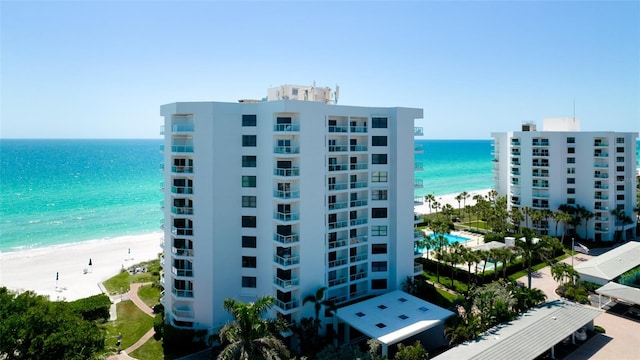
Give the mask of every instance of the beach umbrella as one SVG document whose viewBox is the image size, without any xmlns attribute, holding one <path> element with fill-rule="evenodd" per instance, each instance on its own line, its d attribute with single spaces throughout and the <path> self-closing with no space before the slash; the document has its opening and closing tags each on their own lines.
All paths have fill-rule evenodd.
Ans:
<svg viewBox="0 0 640 360">
<path fill-rule="evenodd" d="M 56 272 L 56 289 L 58 286 L 59 274 L 60 273 Z"/>
<path fill-rule="evenodd" d="M 89 264 L 87 265 L 92 266 L 92 260 L 90 257 L 89 262 Z"/>
</svg>

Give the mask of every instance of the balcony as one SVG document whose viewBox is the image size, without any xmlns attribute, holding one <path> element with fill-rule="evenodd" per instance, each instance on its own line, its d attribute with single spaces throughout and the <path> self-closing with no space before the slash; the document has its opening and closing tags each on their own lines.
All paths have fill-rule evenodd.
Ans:
<svg viewBox="0 0 640 360">
<path fill-rule="evenodd" d="M 274 276 L 274 284 L 282 288 L 288 288 L 299 285 L 299 278 L 295 277 L 294 278 L 286 279 L 279 278 L 276 276 Z"/>
<path fill-rule="evenodd" d="M 330 287 L 339 285 L 343 284 L 347 282 L 347 276 L 343 276 L 341 277 L 336 277 L 335 279 L 331 279 L 327 282 Z"/>
<path fill-rule="evenodd" d="M 330 210 L 334 210 L 343 209 L 348 207 L 348 203 L 346 202 L 341 202 L 337 203 L 329 203 L 328 205 L 328 209 Z"/>
<path fill-rule="evenodd" d="M 347 239 L 340 239 L 342 240 L 330 241 L 329 240 L 328 245 L 329 249 L 330 249 L 347 246 Z"/>
<path fill-rule="evenodd" d="M 193 277 L 193 269 L 181 268 L 176 268 L 174 265 L 172 268 L 172 272 L 174 276 L 185 277 Z"/>
<path fill-rule="evenodd" d="M 608 200 L 609 198 L 610 197 L 606 194 L 595 194 L 594 197 L 594 199 L 599 200 Z"/>
<path fill-rule="evenodd" d="M 172 186 L 171 191 L 174 194 L 193 194 L 193 187 L 187 186 Z"/>
<path fill-rule="evenodd" d="M 548 157 L 549 155 L 548 151 L 533 151 L 532 154 L 532 156 L 543 157 Z"/>
<path fill-rule="evenodd" d="M 364 188 L 368 186 L 368 184 L 366 181 L 363 181 L 359 182 L 354 182 L 350 183 L 350 188 L 353 189 L 360 188 Z"/>
<path fill-rule="evenodd" d="M 350 126 L 350 132 L 353 133 L 367 133 L 367 127 L 365 126 Z"/>
<path fill-rule="evenodd" d="M 364 254 L 360 254 L 353 256 L 350 257 L 350 263 L 358 262 L 362 261 L 366 261 L 368 257 L 367 258 L 367 253 L 362 253 Z"/>
<path fill-rule="evenodd" d="M 172 145 L 171 150 L 172 148 L 172 152 L 177 153 L 193 153 L 193 145 Z"/>
<path fill-rule="evenodd" d="M 342 257 L 328 262 L 328 267 L 331 268 L 339 266 L 346 265 L 348 260 L 346 257 Z"/>
<path fill-rule="evenodd" d="M 276 212 L 278 211 L 274 212 L 274 218 L 275 220 L 286 221 L 294 221 L 299 220 L 299 213 L 297 212 Z"/>
<path fill-rule="evenodd" d="M 421 127 L 414 127 L 414 136 L 422 136 L 424 135 L 423 128 Z"/>
<path fill-rule="evenodd" d="M 329 126 L 328 129 L 329 133 L 347 133 L 348 131 L 348 127 L 346 126 Z"/>
<path fill-rule="evenodd" d="M 608 184 L 597 184 L 597 182 L 594 186 L 595 189 L 607 189 L 609 188 Z"/>
<path fill-rule="evenodd" d="M 414 178 L 414 188 L 422 188 L 424 187 L 422 179 Z"/>
<path fill-rule="evenodd" d="M 549 194 L 547 193 L 534 193 L 533 192 L 532 197 L 539 198 L 549 198 Z"/>
<path fill-rule="evenodd" d="M 532 173 L 532 176 L 535 177 L 547 177 L 549 176 L 549 172 L 547 171 L 535 171 L 535 169 Z"/>
<path fill-rule="evenodd" d="M 601 210 L 608 211 L 608 207 L 607 206 L 597 205 L 593 208 L 596 210 Z"/>
<path fill-rule="evenodd" d="M 299 130 L 299 124 L 275 124 L 273 130 L 275 132 L 298 132 Z"/>
<path fill-rule="evenodd" d="M 279 234 L 275 233 L 277 234 L 274 234 L 274 241 L 284 244 L 291 244 L 299 242 L 299 238 L 298 234 L 291 234 L 287 235 Z"/>
<path fill-rule="evenodd" d="M 176 227 L 172 227 L 171 233 L 174 235 L 189 236 L 193 236 L 193 228 Z"/>
<path fill-rule="evenodd" d="M 519 170 L 513 170 L 509 173 L 511 173 L 511 175 L 519 176 L 521 174 Z"/>
<path fill-rule="evenodd" d="M 596 140 L 594 142 L 594 147 L 608 147 L 608 141 Z"/>
<path fill-rule="evenodd" d="M 298 167 L 293 167 L 291 168 L 275 168 L 274 170 L 274 174 L 275 176 L 288 177 L 299 176 L 300 170 Z"/>
<path fill-rule="evenodd" d="M 424 237 L 424 232 L 420 230 L 418 231 L 414 231 L 414 239 L 417 240 L 422 240 Z"/>
<path fill-rule="evenodd" d="M 594 157 L 601 158 L 608 158 L 608 152 L 601 152 L 597 151 L 595 152 L 594 153 Z"/>
<path fill-rule="evenodd" d="M 300 258 L 299 260 L 299 256 L 292 256 L 286 255 L 282 256 L 274 255 L 273 259 L 275 263 L 276 263 L 283 266 L 291 266 L 299 264 Z"/>
<path fill-rule="evenodd" d="M 348 183 L 344 182 L 345 183 L 341 183 L 329 184 L 328 186 L 328 190 L 331 191 L 335 191 L 344 190 L 348 189 Z"/>
<path fill-rule="evenodd" d="M 294 309 L 298 307 L 298 303 L 300 303 L 296 300 L 292 300 L 287 302 L 281 301 L 283 300 L 276 299 L 275 302 L 275 306 L 284 311 L 286 311 Z"/>
<path fill-rule="evenodd" d="M 421 144 L 414 144 L 414 153 L 417 154 L 423 154 L 424 152 L 424 146 Z"/>
<path fill-rule="evenodd" d="M 549 141 L 547 140 L 543 140 L 533 139 L 532 144 L 534 146 L 549 146 Z"/>
<path fill-rule="evenodd" d="M 368 238 L 367 235 L 362 235 L 364 236 L 353 237 L 349 239 L 350 244 L 353 245 L 359 244 L 366 243 Z"/>
<path fill-rule="evenodd" d="M 172 251 L 173 255 L 178 256 L 193 256 L 193 249 L 183 248 L 172 247 Z"/>
<path fill-rule="evenodd" d="M 608 179 L 609 177 L 607 173 L 594 173 L 594 177 L 597 178 L 604 179 Z"/>
<path fill-rule="evenodd" d="M 519 161 L 511 161 L 511 165 L 518 166 L 522 165 L 521 164 L 521 162 Z"/>
<path fill-rule="evenodd" d="M 180 297 L 193 298 L 193 290 L 178 289 L 174 287 L 172 287 L 172 292 L 175 296 Z"/>
<path fill-rule="evenodd" d="M 520 156 L 521 154 L 520 150 L 512 150 L 511 153 L 512 156 Z"/>
<path fill-rule="evenodd" d="M 368 218 L 366 217 L 359 217 L 361 218 L 352 219 L 350 220 L 350 224 L 351 226 L 355 226 L 360 225 L 367 224 L 368 220 Z"/>
<path fill-rule="evenodd" d="M 366 199 L 361 199 L 363 200 L 356 200 L 350 201 L 350 207 L 356 207 L 367 206 L 368 202 Z"/>
<path fill-rule="evenodd" d="M 194 124 L 190 123 L 188 124 L 176 124 L 172 125 L 171 129 L 172 133 L 186 133 L 193 132 L 194 130 Z"/>
<path fill-rule="evenodd" d="M 607 227 L 595 227 L 595 231 L 598 232 L 609 232 L 609 228 Z"/>
<path fill-rule="evenodd" d="M 344 152 L 348 151 L 348 145 L 329 145 L 328 147 L 328 151 L 331 152 Z"/>
<path fill-rule="evenodd" d="M 414 205 L 423 205 L 424 203 L 424 198 L 421 196 L 415 196 L 414 199 Z"/>
<path fill-rule="evenodd" d="M 328 167 L 328 171 L 332 172 L 333 171 L 347 171 L 348 169 L 348 165 L 347 163 L 344 163 L 340 164 L 329 164 Z"/>
<path fill-rule="evenodd" d="M 520 140 L 518 139 L 511 139 L 511 145 L 514 146 L 520 146 L 521 144 Z"/>
<path fill-rule="evenodd" d="M 424 167 L 422 162 L 414 162 L 414 171 L 420 171 L 424 170 Z"/>
<path fill-rule="evenodd" d="M 605 216 L 597 216 L 593 219 L 595 219 L 595 221 L 603 222 L 607 222 L 609 221 L 609 217 Z"/>
<path fill-rule="evenodd" d="M 173 308 L 172 306 L 172 312 L 176 317 L 185 318 L 193 318 L 194 316 L 194 311 L 188 308 L 178 308 L 174 306 Z"/>
<path fill-rule="evenodd" d="M 189 174 L 193 173 L 193 166 L 172 166 L 171 169 L 172 173 L 176 173 L 180 174 L 185 173 Z"/>
<path fill-rule="evenodd" d="M 297 146 L 275 146 L 274 149 L 274 153 L 277 154 L 299 154 L 300 148 Z"/>
<path fill-rule="evenodd" d="M 368 164 L 366 163 L 351 163 L 350 165 L 350 169 L 353 170 L 365 170 L 368 168 Z"/>
<path fill-rule="evenodd" d="M 193 215 L 193 207 L 181 207 L 173 206 L 171 210 L 171 211 L 174 214 L 185 215 Z"/>
<path fill-rule="evenodd" d="M 274 197 L 282 199 L 296 199 L 300 197 L 299 192 L 297 191 L 274 190 L 273 195 Z"/>
<path fill-rule="evenodd" d="M 355 274 L 350 275 L 350 281 L 354 281 L 366 278 L 367 274 L 363 271 L 360 272 Z"/>
<path fill-rule="evenodd" d="M 343 221 L 339 221 L 333 222 L 328 223 L 329 230 L 330 229 L 337 229 L 347 227 L 348 223 L 348 221 L 344 220 Z"/>
<path fill-rule="evenodd" d="M 351 145 L 350 147 L 350 151 L 355 152 L 361 152 L 369 150 L 367 145 Z"/>
<path fill-rule="evenodd" d="M 414 274 L 422 274 L 423 270 L 423 265 L 419 263 L 414 263 Z"/>
</svg>

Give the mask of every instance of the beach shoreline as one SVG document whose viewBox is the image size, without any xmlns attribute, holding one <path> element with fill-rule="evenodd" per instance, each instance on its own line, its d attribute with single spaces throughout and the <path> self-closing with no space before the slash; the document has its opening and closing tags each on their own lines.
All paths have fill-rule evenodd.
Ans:
<svg viewBox="0 0 640 360">
<path fill-rule="evenodd" d="M 141 262 L 157 259 L 162 250 L 160 246 L 163 232 L 154 232 L 141 235 L 127 236 L 92 240 L 0 253 L 0 285 L 19 292 L 29 290 L 41 295 L 49 296 L 50 300 L 60 300 L 71 301 L 102 293 L 99 287 L 100 283 L 119 273 L 123 269 Z M 89 266 L 90 258 L 93 265 Z"/>
<path fill-rule="evenodd" d="M 441 195 L 434 195 L 436 200 L 440 205 L 441 207 L 446 204 L 450 205 L 455 209 L 461 208 L 465 205 L 469 206 L 469 205 L 473 206 L 476 202 L 472 199 L 476 195 L 481 195 L 486 198 L 487 194 L 493 189 L 483 189 L 481 190 L 467 191 L 470 196 L 464 201 L 459 203 L 455 198 L 461 193 L 456 193 Z M 421 205 L 414 205 L 414 212 L 418 214 L 428 214 L 436 211 L 433 209 L 429 210 L 429 204 L 425 202 Z"/>
</svg>

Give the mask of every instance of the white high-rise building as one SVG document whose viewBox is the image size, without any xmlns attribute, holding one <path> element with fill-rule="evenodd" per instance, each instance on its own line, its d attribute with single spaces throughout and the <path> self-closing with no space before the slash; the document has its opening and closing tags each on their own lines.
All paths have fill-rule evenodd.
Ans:
<svg viewBox="0 0 640 360">
<path fill-rule="evenodd" d="M 564 204 L 584 207 L 594 215 L 576 228 L 577 235 L 598 241 L 610 241 L 615 239 L 617 233 L 621 239 L 630 239 L 635 231 L 636 183 L 636 143 L 637 133 L 621 133 L 610 131 L 580 131 L 579 120 L 572 118 L 552 118 L 543 120 L 542 130 L 538 131 L 535 123 L 524 123 L 521 131 L 491 134 L 494 139 L 494 168 L 496 188 L 500 196 L 508 196 L 508 208 L 526 208 L 556 211 Z M 556 225 L 551 218 L 535 223 L 536 228 L 543 233 L 548 232 L 552 236 L 556 235 Z M 615 209 L 621 209 L 633 222 L 626 224 L 611 213 Z M 564 232 L 562 222 L 557 227 L 558 235 Z"/>
<path fill-rule="evenodd" d="M 335 94 L 328 88 L 286 85 L 268 90 L 268 98 L 261 100 L 242 100 L 237 103 L 211 102 L 182 102 L 163 105 L 160 110 L 164 120 L 164 213 L 163 301 L 168 322 L 175 326 L 216 331 L 231 318 L 222 306 L 226 297 L 249 302 L 264 294 L 276 297 L 275 314 L 289 320 L 315 316 L 313 304 L 303 304 L 303 298 L 326 286 L 325 299 L 332 299 L 338 305 L 400 288 L 406 277 L 421 273 L 421 266 L 413 262 L 419 255 L 414 250 L 414 188 L 422 183 L 414 179 L 414 135 L 422 135 L 422 129 L 414 127 L 414 120 L 423 117 L 423 109 L 343 106 L 335 104 Z"/>
</svg>

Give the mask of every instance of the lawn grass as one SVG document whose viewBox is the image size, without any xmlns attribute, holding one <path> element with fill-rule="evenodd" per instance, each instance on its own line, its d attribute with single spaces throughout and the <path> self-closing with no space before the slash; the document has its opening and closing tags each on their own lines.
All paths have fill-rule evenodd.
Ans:
<svg viewBox="0 0 640 360">
<path fill-rule="evenodd" d="M 165 357 L 162 340 L 157 340 L 152 337 L 144 344 L 129 355 L 137 359 L 142 360 L 172 359 L 174 357 L 166 356 Z"/>
<path fill-rule="evenodd" d="M 160 289 L 158 286 L 150 285 L 146 285 L 139 288 L 137 294 L 140 299 L 147 305 L 151 307 L 159 303 L 160 293 Z"/>
<path fill-rule="evenodd" d="M 107 349 L 115 349 L 118 334 L 122 334 L 122 338 L 121 349 L 125 349 L 136 342 L 149 330 L 153 327 L 153 318 L 142 311 L 131 301 L 127 300 L 117 304 L 117 320 L 108 322 L 104 326 L 107 332 L 107 339 L 105 343 Z"/>
<path fill-rule="evenodd" d="M 438 283 L 450 289 L 451 289 L 451 278 L 447 276 L 441 272 L 440 277 L 440 282 L 437 281 L 437 275 L 433 273 L 428 271 L 424 271 L 424 276 L 432 283 Z M 452 290 L 460 294 L 465 293 L 468 289 L 467 284 L 454 279 L 454 287 Z M 455 298 L 455 295 L 452 296 Z"/>
<path fill-rule="evenodd" d="M 159 260 L 152 260 L 154 261 L 145 262 L 134 265 L 131 267 L 146 267 L 147 272 L 130 275 L 127 271 L 123 271 L 119 274 L 103 282 L 103 284 L 110 295 L 125 293 L 130 290 L 130 283 L 151 282 L 159 281 L 159 271 L 160 269 Z"/>
</svg>

